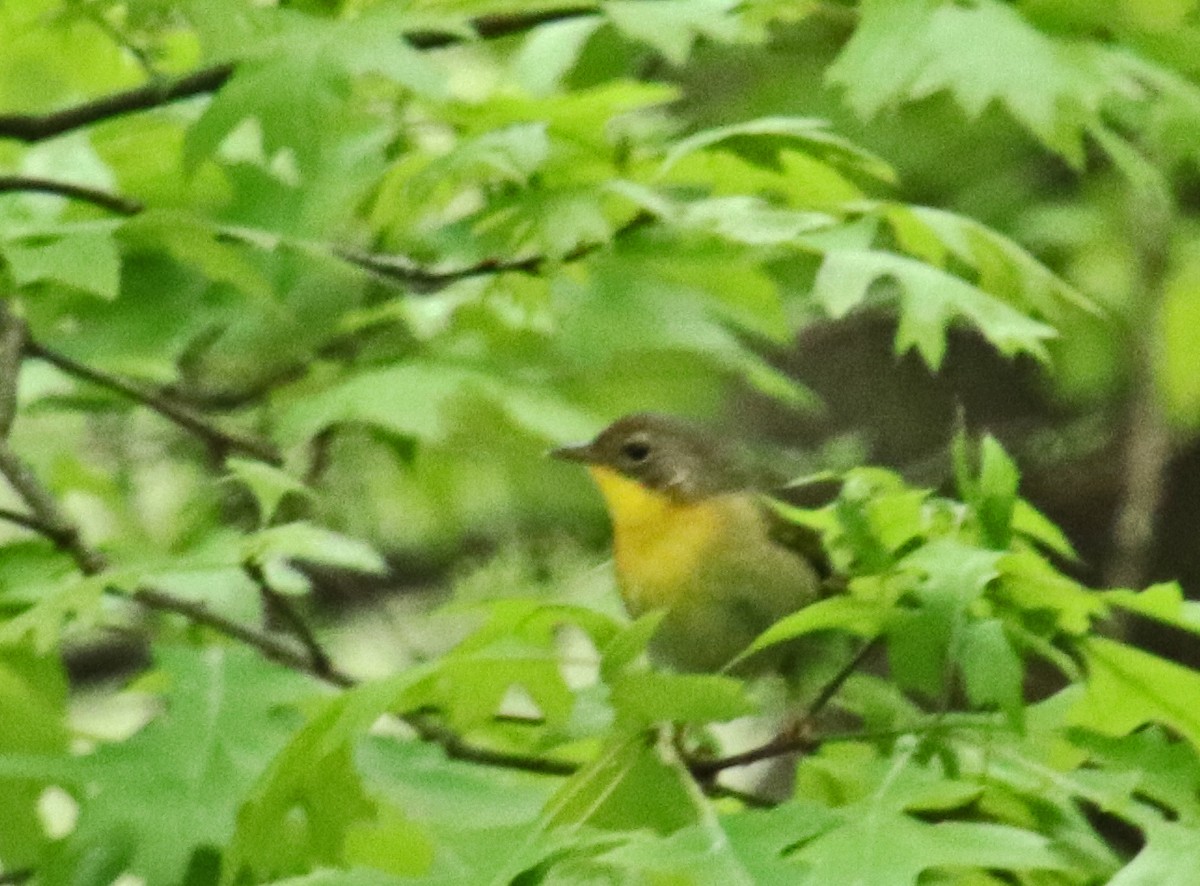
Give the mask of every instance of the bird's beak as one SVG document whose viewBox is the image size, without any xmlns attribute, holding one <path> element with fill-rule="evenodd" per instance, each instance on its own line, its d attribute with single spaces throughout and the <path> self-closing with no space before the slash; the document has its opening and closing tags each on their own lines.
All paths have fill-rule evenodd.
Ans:
<svg viewBox="0 0 1200 886">
<path fill-rule="evenodd" d="M 565 445 L 550 450 L 547 455 L 552 458 L 567 461 L 572 461 L 587 464 L 594 461 L 594 452 L 591 442 Z"/>
</svg>

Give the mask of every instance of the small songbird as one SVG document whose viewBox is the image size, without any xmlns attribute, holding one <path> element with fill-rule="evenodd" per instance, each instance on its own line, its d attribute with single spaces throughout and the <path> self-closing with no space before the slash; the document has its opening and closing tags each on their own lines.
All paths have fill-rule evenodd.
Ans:
<svg viewBox="0 0 1200 886">
<path fill-rule="evenodd" d="M 658 608 L 666 611 L 650 646 L 651 656 L 682 671 L 718 671 L 739 655 L 757 635 L 780 618 L 816 600 L 821 594 L 823 565 L 819 539 L 784 521 L 766 506 L 753 473 L 735 451 L 699 425 L 663 415 L 642 412 L 619 419 L 588 443 L 559 447 L 552 456 L 585 464 L 604 498 L 613 526 L 616 578 L 626 606 L 633 617 Z M 743 670 L 786 669 L 785 649 L 750 658 Z"/>
</svg>

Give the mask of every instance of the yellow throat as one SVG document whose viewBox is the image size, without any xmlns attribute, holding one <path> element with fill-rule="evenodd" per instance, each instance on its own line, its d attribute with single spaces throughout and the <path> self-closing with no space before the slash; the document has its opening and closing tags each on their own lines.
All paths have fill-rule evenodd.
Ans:
<svg viewBox="0 0 1200 886">
<path fill-rule="evenodd" d="M 686 592 L 714 542 L 719 539 L 729 519 L 720 497 L 691 502 L 679 502 L 607 467 L 592 465 L 587 468 L 605 500 L 613 526 L 616 569 L 621 591 L 630 610 L 635 616 L 651 608 L 670 607 Z"/>
</svg>

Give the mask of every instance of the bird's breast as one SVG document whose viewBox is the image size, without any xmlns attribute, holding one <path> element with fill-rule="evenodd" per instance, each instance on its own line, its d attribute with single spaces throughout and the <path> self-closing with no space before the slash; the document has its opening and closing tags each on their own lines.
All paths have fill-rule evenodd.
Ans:
<svg viewBox="0 0 1200 886">
<path fill-rule="evenodd" d="M 693 502 L 680 502 L 604 467 L 591 467 L 591 473 L 606 501 L 614 530 L 614 553 L 618 578 L 626 604 L 635 616 L 650 609 L 671 607 L 690 591 L 713 547 L 729 528 L 729 509 L 722 497 Z"/>
</svg>

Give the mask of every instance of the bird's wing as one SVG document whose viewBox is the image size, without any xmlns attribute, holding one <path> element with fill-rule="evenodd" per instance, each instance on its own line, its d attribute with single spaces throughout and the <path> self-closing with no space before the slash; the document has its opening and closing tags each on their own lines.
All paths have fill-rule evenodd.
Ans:
<svg viewBox="0 0 1200 886">
<path fill-rule="evenodd" d="M 830 579 L 833 571 L 820 534 L 816 529 L 789 519 L 777 508 L 771 507 L 769 502 L 764 502 L 763 509 L 767 517 L 769 533 L 773 541 L 803 557 L 811 563 L 822 580 Z M 813 509 L 825 506 L 835 500 L 843 485 L 841 479 L 825 474 L 802 479 L 772 490 L 767 494 L 767 498 L 795 508 Z"/>
</svg>

